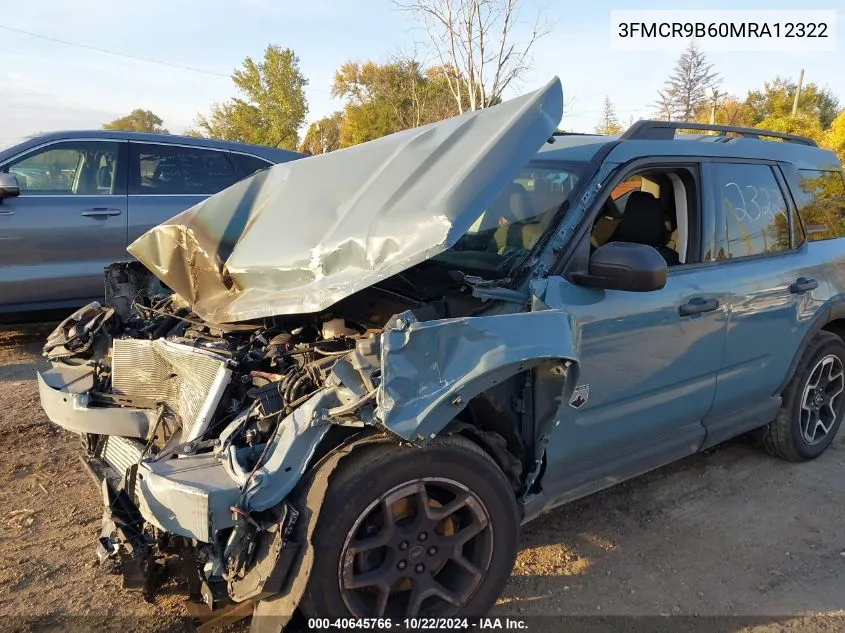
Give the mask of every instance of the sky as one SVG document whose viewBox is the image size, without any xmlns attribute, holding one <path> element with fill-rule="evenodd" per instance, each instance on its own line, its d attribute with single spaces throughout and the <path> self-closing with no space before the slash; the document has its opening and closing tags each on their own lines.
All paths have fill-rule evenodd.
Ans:
<svg viewBox="0 0 845 633">
<path fill-rule="evenodd" d="M 213 103 L 224 101 L 237 94 L 229 75 L 248 56 L 260 58 L 267 43 L 292 48 L 299 57 L 302 72 L 308 79 L 309 122 L 320 118 L 343 106 L 329 94 L 335 70 L 348 60 L 388 61 L 392 54 L 415 51 L 421 59 L 434 63 L 437 59 L 426 50 L 426 37 L 408 14 L 396 10 L 390 0 L 147 0 L 140 3 L 94 0 L 30 0 L 4 12 L 0 32 L 0 148 L 31 134 L 59 129 L 99 128 L 101 124 L 138 108 L 154 110 L 172 133 L 181 133 Z M 505 94 L 510 97 L 543 85 L 554 75 L 561 77 L 567 106 L 561 128 L 590 132 L 598 121 L 605 95 L 614 102 L 620 121 L 650 116 L 657 91 L 671 71 L 678 53 L 610 51 L 610 11 L 614 9 L 678 9 L 678 2 L 620 1 L 524 0 L 523 16 L 527 21 L 536 6 L 542 7 L 553 29 L 535 46 L 532 69 Z M 742 96 L 777 75 L 795 78 L 803 67 L 806 81 L 829 87 L 845 103 L 845 2 L 816 0 L 803 9 L 836 9 L 839 32 L 836 52 L 785 53 L 781 52 L 707 53 L 723 80 L 721 89 Z M 774 0 L 766 2 L 709 0 L 683 3 L 688 9 L 796 9 L 797 3 Z M 205 71 L 163 65 L 95 51 L 85 45 Z M 64 39 L 81 46 L 71 46 L 44 38 Z M 8 29 L 28 30 L 41 38 Z"/>
</svg>

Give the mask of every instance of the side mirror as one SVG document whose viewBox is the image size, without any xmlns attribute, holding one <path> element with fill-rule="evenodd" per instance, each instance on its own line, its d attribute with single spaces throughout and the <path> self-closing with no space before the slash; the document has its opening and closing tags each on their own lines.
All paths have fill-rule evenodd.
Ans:
<svg viewBox="0 0 845 633">
<path fill-rule="evenodd" d="M 572 276 L 573 283 L 589 287 L 639 292 L 658 290 L 665 286 L 667 275 L 667 263 L 654 247 L 636 243 L 611 242 L 598 247 L 590 258 L 588 274 L 576 274 Z"/>
<path fill-rule="evenodd" d="M 13 174 L 7 173 L 0 173 L 0 200 L 7 197 L 15 197 L 20 195 L 20 188 L 17 179 Z"/>
</svg>

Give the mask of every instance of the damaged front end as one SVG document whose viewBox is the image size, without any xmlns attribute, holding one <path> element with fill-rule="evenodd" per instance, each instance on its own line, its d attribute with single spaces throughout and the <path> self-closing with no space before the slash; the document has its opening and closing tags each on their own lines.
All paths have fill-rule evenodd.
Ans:
<svg viewBox="0 0 845 633">
<path fill-rule="evenodd" d="M 82 436 L 86 450 L 84 463 L 101 488 L 105 512 L 97 550 L 101 562 L 119 565 L 127 586 L 151 598 L 164 568 L 178 566 L 194 599 L 212 606 L 264 599 L 281 593 L 302 544 L 295 528 L 303 508 L 291 503 L 290 494 L 307 470 L 346 441 L 377 438 L 423 446 L 472 407 L 480 393 L 498 390 L 501 409 L 531 383 L 524 378 L 539 369 L 562 395 L 568 392 L 576 375 L 573 327 L 564 313 L 550 309 L 446 318 L 430 306 L 396 313 L 376 328 L 369 300 L 342 304 L 329 312 L 230 325 L 203 323 L 176 294 L 146 297 L 133 286 L 107 298 L 108 306 L 90 304 L 58 327 L 44 348 L 54 367 L 38 375 L 42 406 L 53 422 Z M 537 442 L 515 441 L 522 451 L 500 449 L 515 464 L 514 489 L 530 484 L 541 468 L 545 440 L 553 422 L 549 416 L 546 428 L 530 428 Z M 119 277 L 138 263 L 110 266 L 106 278 Z M 353 306 L 367 305 L 369 317 L 353 318 Z M 133 296 L 129 311 L 119 306 Z"/>
<path fill-rule="evenodd" d="M 508 289 L 495 286 L 532 247 L 500 248 L 496 240 L 508 223 L 538 231 L 567 208 L 571 187 L 562 188 L 524 221 L 490 212 L 490 227 L 467 232 L 556 127 L 562 102 L 558 81 L 514 102 L 335 153 L 278 166 L 230 188 L 145 234 L 128 249 L 142 262 L 115 264 L 106 269 L 104 304 L 93 303 L 72 314 L 50 335 L 43 351 L 53 368 L 38 374 L 41 404 L 51 421 L 83 437 L 85 465 L 100 486 L 105 511 L 97 552 L 102 563 L 119 565 L 127 586 L 152 596 L 163 571 L 176 566 L 188 582 L 190 596 L 214 608 L 228 603 L 243 605 L 287 595 L 286 612 L 296 607 L 309 571 L 306 560 L 322 495 L 303 491 L 303 484 L 336 465 L 342 452 L 366 442 L 385 441 L 423 447 L 443 433 L 464 433 L 494 457 L 520 501 L 537 491 L 548 437 L 577 376 L 577 329 L 565 312 L 548 307 L 525 286 Z M 313 242 L 299 244 L 285 224 L 292 205 L 313 214 L 305 224 Z M 532 408 L 534 390 L 552 395 L 541 413 Z M 336 187 L 314 186 L 327 169 L 337 175 Z M 391 176 L 393 171 L 415 175 L 413 184 Z M 493 283 L 463 272 L 468 270 L 489 275 Z M 438 197 L 432 198 L 433 185 L 446 182 Z"/>
<path fill-rule="evenodd" d="M 54 365 L 38 375 L 42 407 L 53 422 L 84 437 L 85 465 L 101 487 L 105 509 L 98 549 L 100 562 L 119 561 L 128 588 L 142 590 L 151 597 L 164 560 L 174 553 L 193 564 L 191 588 L 211 604 L 229 598 L 240 601 L 277 593 L 296 548 L 289 541 L 299 511 L 284 502 L 330 427 L 346 427 L 348 435 L 373 424 L 379 380 L 379 332 L 335 317 L 323 320 L 304 318 L 293 324 L 268 319 L 255 324 L 215 325 L 202 322 L 176 295 L 139 296 L 137 283 L 108 298 L 108 307 L 93 302 L 64 321 L 49 337 L 43 353 Z M 114 280 L 144 270 L 137 264 L 120 264 L 107 270 L 107 287 L 120 288 Z M 127 311 L 126 296 L 134 297 Z"/>
</svg>

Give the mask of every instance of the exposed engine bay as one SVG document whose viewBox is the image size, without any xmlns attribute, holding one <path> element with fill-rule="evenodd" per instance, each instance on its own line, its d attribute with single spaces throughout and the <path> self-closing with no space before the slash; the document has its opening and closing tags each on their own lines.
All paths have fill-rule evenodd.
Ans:
<svg viewBox="0 0 845 633">
<path fill-rule="evenodd" d="M 377 395 L 381 382 L 381 337 L 386 321 L 417 302 L 389 291 L 373 289 L 340 303 L 330 312 L 223 325 L 202 322 L 180 296 L 168 293 L 138 263 L 112 265 L 106 272 L 106 305 L 91 303 L 67 318 L 48 338 L 43 351 L 54 367 L 39 376 L 43 407 L 55 422 L 82 435 L 87 453 L 84 462 L 103 492 L 104 514 L 98 549 L 100 562 L 120 567 L 127 587 L 140 590 L 151 600 L 163 570 L 176 560 L 194 595 L 213 607 L 222 601 L 260 598 L 277 592 L 298 546 L 289 542 L 299 511 L 284 500 L 328 431 L 347 435 L 384 427 L 376 421 Z M 482 302 L 458 292 L 454 297 L 417 308 L 420 318 L 440 318 L 447 311 L 473 312 Z M 415 319 L 413 311 L 405 311 L 404 328 Z"/>
</svg>

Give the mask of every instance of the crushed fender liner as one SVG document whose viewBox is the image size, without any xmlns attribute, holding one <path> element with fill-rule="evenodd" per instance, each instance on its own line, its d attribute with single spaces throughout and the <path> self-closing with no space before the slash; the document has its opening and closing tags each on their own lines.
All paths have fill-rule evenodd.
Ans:
<svg viewBox="0 0 845 633">
<path fill-rule="evenodd" d="M 287 574 L 288 581 L 278 594 L 257 603 L 251 625 L 250 633 L 280 633 L 289 622 L 300 602 L 307 586 L 313 564 L 314 553 L 312 537 L 320 518 L 320 512 L 332 475 L 342 460 L 363 445 L 394 441 L 383 434 L 354 440 L 337 448 L 324 458 L 302 478 L 292 493 L 290 500 L 300 511 L 293 539 L 300 546 Z"/>
</svg>

